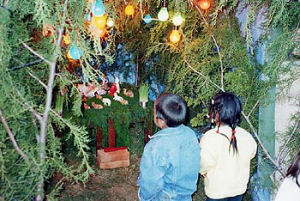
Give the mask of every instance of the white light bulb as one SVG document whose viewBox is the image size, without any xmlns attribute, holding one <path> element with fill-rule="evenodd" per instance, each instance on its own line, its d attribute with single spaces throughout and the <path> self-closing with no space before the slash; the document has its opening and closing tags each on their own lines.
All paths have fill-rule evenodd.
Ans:
<svg viewBox="0 0 300 201">
<path fill-rule="evenodd" d="M 164 21 L 168 20 L 169 16 L 168 11 L 166 7 L 162 7 L 158 14 L 158 18 L 160 21 Z"/>
<path fill-rule="evenodd" d="M 173 24 L 176 26 L 180 26 L 183 22 L 184 20 L 182 16 L 178 13 L 176 14 L 175 14 L 172 20 Z"/>
<path fill-rule="evenodd" d="M 107 21 L 107 23 L 106 23 L 108 27 L 113 27 L 114 26 L 114 22 L 110 17 Z"/>
</svg>

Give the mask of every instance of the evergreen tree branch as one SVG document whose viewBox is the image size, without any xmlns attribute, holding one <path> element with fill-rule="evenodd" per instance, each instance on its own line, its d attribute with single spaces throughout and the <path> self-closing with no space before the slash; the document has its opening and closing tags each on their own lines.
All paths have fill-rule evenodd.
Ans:
<svg viewBox="0 0 300 201">
<path fill-rule="evenodd" d="M 282 172 L 282 167 L 276 162 L 268 151 L 265 147 L 263 143 L 260 139 L 255 129 L 250 120 L 245 114 L 242 110 L 242 115 L 245 119 L 246 121 L 249 125 L 252 131 L 252 132 L 257 140 L 263 151 L 266 155 L 267 157 L 272 163 L 281 175 L 283 176 L 285 175 L 283 171 Z"/>
<path fill-rule="evenodd" d="M 15 99 L 16 101 L 24 107 L 28 109 L 39 121 L 40 123 L 42 119 L 42 116 L 34 109 L 27 103 L 26 102 L 24 103 L 19 100 L 20 99 Z M 18 94 L 20 95 L 19 91 Z"/>
<path fill-rule="evenodd" d="M 47 89 L 47 88 L 46 84 L 41 81 L 40 79 L 30 72 L 28 70 L 28 74 L 35 79 L 46 89 Z"/>
<path fill-rule="evenodd" d="M 298 130 L 299 122 L 297 122 L 294 126 L 293 130 L 292 131 L 292 132 L 288 138 L 285 142 L 285 143 L 282 147 L 279 153 L 278 153 L 276 162 L 279 164 L 283 158 L 284 157 L 281 157 L 286 148 L 290 141 L 293 137 L 296 132 L 297 128 Z"/>
<path fill-rule="evenodd" d="M 220 52 L 220 48 L 218 44 L 214 35 L 212 33 L 211 36 L 215 45 L 217 49 L 217 51 L 219 58 L 220 65 L 221 75 L 220 74 L 221 78 L 221 90 L 224 91 L 224 69 L 223 65 L 222 56 Z M 200 14 L 202 19 L 207 27 L 209 27 L 209 24 L 203 15 L 202 11 L 201 10 L 196 3 L 196 8 Z"/>
<path fill-rule="evenodd" d="M 15 98 L 16 101 L 24 107 L 28 109 L 39 121 L 40 123 L 42 120 L 42 116 L 32 107 L 31 107 L 29 103 L 25 102 L 24 103 L 19 100 L 20 99 Z M 22 97 L 21 93 L 17 90 L 17 93 L 19 97 Z"/>
<path fill-rule="evenodd" d="M 61 25 L 59 29 L 59 33 L 58 38 L 54 52 L 52 62 L 45 60 L 48 63 L 49 67 L 49 75 L 47 87 L 47 92 L 46 99 L 45 108 L 42 120 L 40 123 L 40 165 L 43 166 L 45 162 L 46 154 L 46 143 L 47 135 L 48 121 L 49 113 L 51 109 L 52 97 L 53 88 L 55 76 L 55 72 L 58 56 L 59 58 L 59 52 L 60 44 L 62 39 L 63 31 L 65 26 L 66 16 L 67 12 L 68 0 L 65 0 L 64 5 L 63 12 L 62 10 L 63 15 L 61 21 Z M 39 193 L 36 197 L 36 201 L 42 201 L 44 198 L 44 177 L 42 174 L 39 182 L 37 192 Z M 23 44 L 25 47 L 28 46 L 24 43 Z M 40 56 L 38 53 L 36 56 Z M 42 57 L 39 58 L 43 59 Z"/>
<path fill-rule="evenodd" d="M 14 148 L 25 161 L 27 164 L 27 165 L 31 164 L 29 163 L 29 159 L 28 157 L 22 150 L 18 145 L 15 138 L 13 133 L 10 128 L 6 120 L 6 119 L 3 114 L 1 108 L 0 111 L 0 118 L 3 125 L 6 131 L 7 132 L 12 143 Z"/>
<path fill-rule="evenodd" d="M 259 104 L 259 100 L 257 100 L 255 104 L 249 113 L 248 112 L 247 118 L 249 118 L 251 114 L 255 109 L 258 105 Z"/>
<path fill-rule="evenodd" d="M 186 59 L 184 59 L 184 62 L 187 64 L 188 68 L 189 68 L 197 74 L 204 78 L 206 80 L 211 84 L 218 89 L 223 90 L 221 91 L 225 91 L 223 89 L 209 78 L 201 73 L 201 72 L 198 71 L 190 65 Z"/>
<path fill-rule="evenodd" d="M 39 59 L 28 63 L 17 66 L 12 67 L 8 68 L 11 70 L 15 70 L 25 67 L 37 64 L 43 61 L 42 59 Z"/>
<path fill-rule="evenodd" d="M 143 5 L 143 0 L 141 0 L 139 1 L 140 5 L 140 9 L 141 17 L 143 20 L 144 16 Z"/>
<path fill-rule="evenodd" d="M 53 64 L 50 62 L 50 61 L 46 59 L 41 55 L 35 51 L 25 43 L 23 41 L 22 43 L 25 48 L 26 48 L 36 56 L 43 60 L 44 61 L 49 65 Z"/>
</svg>

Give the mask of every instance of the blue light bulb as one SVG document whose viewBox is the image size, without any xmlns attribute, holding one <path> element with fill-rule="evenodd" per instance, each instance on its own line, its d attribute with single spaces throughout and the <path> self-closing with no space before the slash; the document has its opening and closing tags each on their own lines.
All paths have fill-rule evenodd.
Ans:
<svg viewBox="0 0 300 201">
<path fill-rule="evenodd" d="M 70 55 L 72 59 L 76 60 L 80 59 L 81 55 L 82 57 L 82 53 L 81 49 L 76 46 L 72 44 L 69 51 L 69 55 Z"/>
<path fill-rule="evenodd" d="M 150 14 L 149 14 L 145 15 L 145 17 L 143 19 L 146 24 L 147 24 L 151 23 L 152 19 Z"/>
<path fill-rule="evenodd" d="M 96 16 L 102 16 L 105 12 L 105 7 L 102 1 L 103 0 L 97 0 L 93 5 L 91 10 L 92 10 L 93 15 Z"/>
</svg>

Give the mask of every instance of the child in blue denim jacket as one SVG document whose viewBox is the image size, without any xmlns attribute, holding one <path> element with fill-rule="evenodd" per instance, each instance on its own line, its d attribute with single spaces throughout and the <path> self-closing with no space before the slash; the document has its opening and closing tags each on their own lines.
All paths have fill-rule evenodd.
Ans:
<svg viewBox="0 0 300 201">
<path fill-rule="evenodd" d="M 193 130 L 184 125 L 187 118 L 187 107 L 185 101 L 178 95 L 166 93 L 159 96 L 156 100 L 154 106 L 154 122 L 161 130 L 153 135 L 150 141 L 146 144 L 140 165 L 140 173 L 138 181 L 139 189 L 139 193 L 138 194 L 140 201 L 192 201 L 192 194 L 197 190 L 197 184 L 200 160 L 200 150 L 197 138 Z"/>
</svg>

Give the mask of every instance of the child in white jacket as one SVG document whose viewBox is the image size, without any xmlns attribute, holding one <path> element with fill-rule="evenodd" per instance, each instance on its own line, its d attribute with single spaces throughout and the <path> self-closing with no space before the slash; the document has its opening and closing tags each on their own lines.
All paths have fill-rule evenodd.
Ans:
<svg viewBox="0 0 300 201">
<path fill-rule="evenodd" d="M 241 201 L 244 193 L 246 191 L 250 173 L 250 161 L 256 155 L 257 145 L 251 134 L 242 128 L 237 126 L 240 121 L 242 106 L 238 97 L 231 93 L 225 92 L 221 92 L 212 97 L 210 108 L 210 118 L 216 125 L 216 127 L 206 132 L 202 137 L 200 141 L 200 154 L 201 158 L 200 167 L 200 174 L 204 175 L 205 191 L 208 198 L 207 201 Z"/>
<path fill-rule="evenodd" d="M 293 163 L 288 169 L 286 176 L 281 184 L 276 196 L 275 201 L 300 201 L 300 151 L 299 151 Z"/>
</svg>

